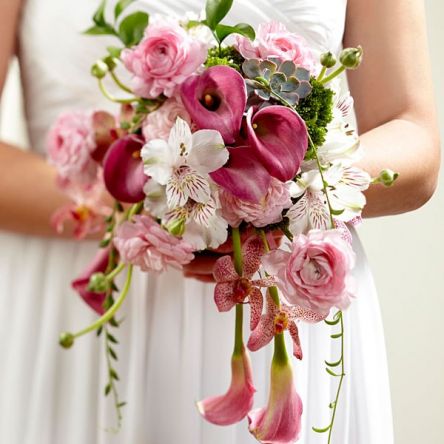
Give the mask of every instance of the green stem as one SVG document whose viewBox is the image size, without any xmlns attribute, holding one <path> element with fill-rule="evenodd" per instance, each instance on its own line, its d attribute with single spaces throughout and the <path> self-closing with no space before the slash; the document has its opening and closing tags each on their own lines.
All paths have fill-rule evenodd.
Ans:
<svg viewBox="0 0 444 444">
<path fill-rule="evenodd" d="M 106 275 L 106 279 L 109 281 L 111 281 L 113 280 L 125 269 L 126 265 L 125 263 L 121 263 L 118 267 L 113 270 L 113 271 Z"/>
<path fill-rule="evenodd" d="M 116 84 L 118 86 L 124 91 L 130 94 L 134 94 L 134 92 L 119 79 L 113 70 L 109 72 L 112 78 Z"/>
<path fill-rule="evenodd" d="M 275 336 L 274 341 L 274 347 L 273 362 L 274 364 L 283 365 L 287 365 L 289 361 L 289 357 L 286 348 L 284 333 L 280 333 Z"/>
<path fill-rule="evenodd" d="M 140 213 L 143 208 L 144 204 L 144 202 L 140 202 L 138 203 L 133 205 L 128 211 L 126 218 L 127 221 L 131 221 L 131 220 L 135 215 Z"/>
<path fill-rule="evenodd" d="M 345 374 L 344 353 L 344 325 L 342 312 L 339 312 L 340 319 L 341 335 L 341 374 L 339 383 L 334 403 L 332 415 L 331 424 L 329 430 L 328 440 L 328 444 L 331 444 L 332 433 L 333 431 L 337 408 Z"/>
<path fill-rule="evenodd" d="M 323 67 L 318 77 L 317 76 L 317 81 L 321 81 L 324 77 L 326 73 L 327 69 L 327 67 L 323 66 Z"/>
<path fill-rule="evenodd" d="M 119 297 L 107 312 L 92 324 L 86 328 L 74 334 L 72 338 L 78 338 L 100 328 L 103 325 L 110 321 L 115 315 L 121 307 L 126 298 L 130 288 L 132 279 L 132 274 L 133 266 L 129 264 L 128 268 L 127 277 L 122 291 Z"/>
<path fill-rule="evenodd" d="M 236 307 L 235 335 L 235 341 L 233 355 L 241 355 L 244 348 L 243 337 L 243 304 L 237 304 Z M 243 266 L 242 249 L 241 238 L 239 228 L 232 228 L 232 240 L 233 244 L 234 264 L 237 273 L 241 278 L 243 274 Z"/>
<path fill-rule="evenodd" d="M 126 104 L 130 104 L 134 102 L 137 102 L 139 99 L 135 97 L 134 98 L 124 99 L 119 99 L 113 96 L 106 88 L 104 84 L 103 79 L 98 79 L 99 88 L 103 95 L 109 100 L 115 103 Z"/>
<path fill-rule="evenodd" d="M 326 77 L 322 79 L 321 84 L 325 84 L 328 83 L 338 76 L 343 73 L 346 69 L 344 66 L 342 66 L 338 68 L 329 75 Z"/>
</svg>

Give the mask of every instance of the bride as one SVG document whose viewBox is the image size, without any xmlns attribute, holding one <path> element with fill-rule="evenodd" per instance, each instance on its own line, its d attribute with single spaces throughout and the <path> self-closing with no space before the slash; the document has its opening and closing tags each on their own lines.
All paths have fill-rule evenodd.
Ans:
<svg viewBox="0 0 444 444">
<path fill-rule="evenodd" d="M 57 346 L 58 332 L 87 324 L 94 315 L 67 287 L 95 251 L 96 242 L 76 243 L 68 239 L 57 238 L 48 222 L 52 213 L 66 202 L 54 185 L 55 172 L 44 160 L 46 131 L 57 116 L 66 109 L 107 108 L 88 73 L 91 64 L 100 57 L 109 42 L 80 35 L 87 27 L 100 0 L 0 0 L 0 91 L 12 56 L 19 56 L 31 150 L 26 152 L 0 142 L 0 415 L 0 442 L 7 444 L 176 444 L 245 444 L 255 442 L 244 425 L 220 429 L 202 422 L 192 402 L 210 394 L 222 393 L 228 386 L 232 315 L 219 315 L 213 305 L 211 285 L 203 283 L 211 278 L 212 259 L 195 261 L 183 274 L 172 272 L 158 276 L 137 275 L 125 309 L 125 322 L 118 331 L 121 398 L 127 402 L 122 432 L 116 435 L 106 430 L 114 424 L 112 402 L 102 394 L 107 372 L 100 340 L 92 336 L 82 339 L 71 352 L 64 351 Z M 341 46 L 362 45 L 367 53 L 362 67 L 348 78 L 355 101 L 359 130 L 367 153 L 361 165 L 375 177 L 386 165 L 400 173 L 400 179 L 392 189 L 372 188 L 367 195 L 366 218 L 408 212 L 422 206 L 435 190 L 439 160 L 439 142 L 432 96 L 422 0 L 383 0 L 235 0 L 230 20 L 235 23 L 247 21 L 254 25 L 274 18 L 303 35 L 316 50 L 337 52 Z M 361 245 L 355 235 L 355 248 L 359 258 L 355 272 L 359 285 L 357 300 L 346 314 L 346 381 L 332 442 L 336 444 L 393 444 L 389 391 L 383 334 L 376 293 Z M 323 440 L 310 429 L 327 425 L 334 386 L 321 364 L 332 355 L 328 327 L 321 325 L 300 330 L 306 358 L 295 366 L 298 389 L 305 403 L 301 444 L 316 444 Z M 165 0 L 156 2 L 140 0 L 136 5 L 155 13 L 183 15 L 187 10 L 200 11 L 203 0 Z M 269 356 L 265 352 L 253 355 L 258 406 L 266 403 Z"/>
</svg>

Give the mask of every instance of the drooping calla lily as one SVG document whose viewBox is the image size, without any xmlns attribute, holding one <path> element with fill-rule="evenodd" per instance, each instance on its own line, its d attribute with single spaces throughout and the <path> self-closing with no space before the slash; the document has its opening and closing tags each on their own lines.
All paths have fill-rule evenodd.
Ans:
<svg viewBox="0 0 444 444">
<path fill-rule="evenodd" d="M 265 168 L 254 156 L 250 147 L 244 146 L 245 147 L 228 148 L 230 155 L 228 162 L 225 166 L 210 174 L 213 181 L 236 197 L 243 200 L 258 203 L 266 194 L 270 186 L 271 180 L 271 176 Z"/>
<path fill-rule="evenodd" d="M 301 117 L 294 111 L 289 108 L 282 106 L 268 106 L 255 113 L 253 108 L 250 108 L 247 114 L 247 123 L 248 141 L 253 151 L 257 157 L 272 176 L 284 182 L 293 179 L 296 175 L 303 160 L 308 146 L 308 135 L 305 123 Z"/>
<path fill-rule="evenodd" d="M 247 416 L 248 412 L 252 409 L 255 390 L 253 383 L 252 367 L 248 353 L 244 347 L 242 347 L 242 352 L 233 354 L 231 365 L 232 369 L 232 377 L 231 384 L 225 395 L 208 398 L 197 403 L 198 410 L 207 421 L 213 424 L 223 426 L 231 425 L 239 422 Z"/>
<path fill-rule="evenodd" d="M 102 163 L 108 149 L 116 139 L 117 134 L 116 129 L 117 125 L 115 117 L 106 111 L 95 111 L 92 116 L 92 128 L 93 128 L 96 145 L 95 150 L 91 153 L 91 157 L 97 162 Z"/>
<path fill-rule="evenodd" d="M 216 130 L 220 132 L 226 144 L 232 145 L 238 137 L 247 101 L 247 94 L 245 82 L 242 76 L 234 69 L 227 66 L 216 66 L 208 68 L 203 74 L 197 76 L 192 76 L 183 83 L 181 90 L 181 95 L 183 103 L 193 121 L 199 128 L 212 129 Z"/>
<path fill-rule="evenodd" d="M 253 275 L 259 270 L 261 263 L 261 258 L 265 252 L 263 243 L 260 238 L 253 236 L 242 245 L 243 271 L 241 278 L 237 273 L 232 259 L 229 255 L 219 258 L 216 263 L 214 269 L 214 277 L 216 281 L 216 285 L 214 295 L 216 304 L 220 312 L 225 312 L 230 310 L 237 304 L 242 304 L 248 299 L 250 303 L 251 310 L 250 327 L 253 331 L 256 328 L 260 320 L 263 306 L 263 297 L 260 288 L 273 286 L 275 281 L 271 278 L 267 278 L 256 280 L 252 280 Z"/>
<path fill-rule="evenodd" d="M 110 248 L 105 248 L 99 250 L 93 260 L 77 279 L 73 280 L 71 284 L 72 287 L 90 307 L 100 315 L 104 314 L 104 309 L 103 305 L 106 296 L 105 293 L 97 293 L 89 290 L 88 288 L 91 277 L 97 273 L 104 273 L 108 267 L 110 252 Z"/>
<path fill-rule="evenodd" d="M 142 201 L 145 196 L 143 189 L 144 185 L 148 178 L 144 173 L 142 160 L 140 154 L 144 142 L 136 136 L 132 135 L 128 135 L 114 142 L 108 151 L 104 161 L 104 179 L 106 187 L 110 194 L 116 199 L 121 202 L 128 203 L 136 203 Z"/>
<path fill-rule="evenodd" d="M 301 419 L 303 408 L 302 401 L 295 389 L 292 366 L 288 359 L 276 359 L 276 352 L 271 369 L 271 381 L 269 398 L 267 406 L 253 411 L 248 414 L 249 429 L 253 436 L 260 442 L 266 444 L 292 444 L 298 440 L 301 429 Z"/>
</svg>

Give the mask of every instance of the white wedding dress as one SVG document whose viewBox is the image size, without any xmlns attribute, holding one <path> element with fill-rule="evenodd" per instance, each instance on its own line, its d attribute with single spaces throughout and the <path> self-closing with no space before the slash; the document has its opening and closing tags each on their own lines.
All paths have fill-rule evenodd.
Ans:
<svg viewBox="0 0 444 444">
<path fill-rule="evenodd" d="M 1 233 L 0 242 L 0 443 L 9 444 L 245 444 L 255 442 L 248 432 L 246 421 L 232 427 L 221 428 L 205 423 L 199 416 L 194 403 L 204 397 L 223 393 L 229 385 L 230 375 L 229 365 L 233 339 L 234 312 L 219 315 L 213 302 L 212 286 L 184 279 L 181 273 L 173 271 L 159 276 L 136 274 L 133 289 L 123 309 L 125 320 L 117 334 L 120 341 L 118 370 L 122 380 L 119 384 L 122 399 L 129 403 L 124 410 L 123 430 L 117 435 L 105 430 L 115 424 L 112 400 L 103 396 L 106 370 L 102 341 L 93 334 L 78 340 L 73 349 L 67 351 L 58 347 L 58 334 L 64 330 L 78 330 L 94 319 L 94 314 L 70 288 L 69 283 L 90 260 L 96 249 L 96 243 L 44 239 Z M 91 64 L 105 53 L 105 47 L 115 41 L 101 37 L 85 37 L 80 32 L 88 27 L 100 0 L 26 0 L 19 32 L 21 66 L 28 128 L 32 148 L 45 155 L 45 132 L 62 111 L 78 109 L 114 108 L 105 102 L 89 72 Z M 345 358 L 347 375 L 338 410 L 333 444 L 393 444 L 390 400 L 383 332 L 376 292 L 360 241 L 355 239 L 358 262 L 355 272 L 359 286 L 356 300 L 346 315 Z M 235 0 L 230 23 L 248 22 L 256 26 L 261 22 L 273 19 L 286 23 L 291 30 L 303 35 L 315 49 L 336 51 L 341 47 L 347 0 Z M 338 356 L 330 337 L 330 327 L 320 324 L 316 326 L 301 326 L 300 332 L 305 358 L 294 366 L 297 386 L 304 401 L 302 444 L 326 443 L 326 436 L 313 433 L 311 426 L 324 427 L 329 423 L 329 404 L 333 399 L 338 381 L 325 373 L 324 361 Z M 153 13 L 182 15 L 187 11 L 199 12 L 204 0 L 147 0 L 135 4 Z M 271 348 L 253 355 L 256 394 L 255 406 L 266 404 Z"/>
</svg>

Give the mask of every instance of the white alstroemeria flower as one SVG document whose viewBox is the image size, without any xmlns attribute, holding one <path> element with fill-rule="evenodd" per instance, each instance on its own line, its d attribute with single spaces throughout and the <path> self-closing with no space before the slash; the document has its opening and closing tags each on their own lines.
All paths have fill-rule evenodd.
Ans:
<svg viewBox="0 0 444 444">
<path fill-rule="evenodd" d="M 159 184 L 166 186 L 166 194 L 168 207 L 172 209 L 186 204 L 190 198 L 196 202 L 204 203 L 211 199 L 210 184 L 208 174 L 222 167 L 228 161 L 229 153 L 219 132 L 214 130 L 203 130 L 192 133 L 188 123 L 178 117 L 175 125 L 172 129 L 168 141 L 157 139 L 150 141 L 143 147 L 141 154 L 144 161 L 144 170 L 146 175 Z"/>
<path fill-rule="evenodd" d="M 301 175 L 290 187 L 291 198 L 300 198 L 297 203 L 290 208 L 286 215 L 290 222 L 289 229 L 294 236 L 313 229 L 325 230 L 331 228 L 330 213 L 327 198 L 323 190 L 323 180 L 318 170 L 312 170 Z M 371 181 L 370 175 L 358 168 L 340 164 L 334 164 L 324 172 L 324 180 L 328 183 L 327 192 L 331 207 L 336 213 L 333 218 L 343 222 L 348 222 L 360 216 L 366 202 L 363 192 L 367 189 Z"/>
</svg>

